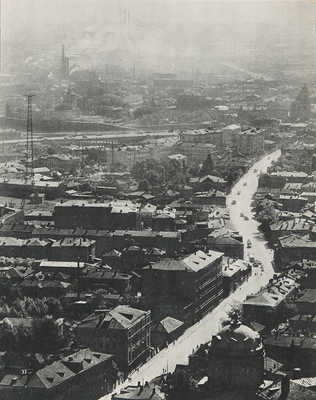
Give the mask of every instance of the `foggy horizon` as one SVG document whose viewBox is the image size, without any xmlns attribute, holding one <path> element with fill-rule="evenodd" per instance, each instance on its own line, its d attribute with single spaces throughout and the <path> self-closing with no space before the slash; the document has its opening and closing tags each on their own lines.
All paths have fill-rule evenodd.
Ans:
<svg viewBox="0 0 316 400">
<path fill-rule="evenodd" d="M 296 63 L 303 57 L 310 68 L 316 67 L 316 29 L 315 16 L 316 5 L 313 1 L 297 0 L 280 1 L 262 0 L 251 1 L 227 0 L 223 1 L 213 0 L 175 0 L 171 1 L 157 0 L 111 0 L 106 2 L 99 0 L 56 0 L 52 2 L 37 0 L 3 0 L 3 29 L 4 51 L 7 63 L 11 65 L 43 52 L 59 54 L 62 42 L 65 44 L 67 53 L 80 68 L 101 68 L 106 64 L 120 64 L 126 68 L 136 64 L 140 68 L 172 72 L 197 70 L 204 72 L 211 72 L 217 68 L 217 63 L 228 62 L 236 62 L 240 65 L 254 67 L 268 58 L 281 69 L 284 62 L 288 66 Z"/>
</svg>

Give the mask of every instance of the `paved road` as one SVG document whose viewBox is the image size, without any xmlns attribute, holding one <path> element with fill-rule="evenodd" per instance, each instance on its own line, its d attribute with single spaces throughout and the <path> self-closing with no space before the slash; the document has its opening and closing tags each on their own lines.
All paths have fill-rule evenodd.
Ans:
<svg viewBox="0 0 316 400">
<path fill-rule="evenodd" d="M 273 268 L 271 264 L 273 253 L 267 246 L 262 235 L 258 230 L 258 223 L 252 218 L 251 209 L 251 204 L 252 198 L 257 188 L 257 174 L 266 170 L 269 165 L 280 156 L 280 150 L 276 152 L 264 158 L 255 164 L 241 179 L 234 187 L 231 193 L 228 197 L 228 204 L 231 211 L 231 216 L 234 227 L 244 236 L 246 243 L 249 238 L 252 243 L 251 253 L 263 264 L 264 270 L 261 272 L 259 268 L 253 269 L 259 271 L 253 273 L 251 277 L 239 288 L 230 296 L 223 301 L 220 305 L 207 315 L 200 321 L 188 329 L 176 342 L 160 352 L 136 372 L 131 375 L 130 380 L 116 389 L 116 392 L 128 384 L 137 384 L 138 380 L 142 382 L 151 380 L 162 373 L 164 368 L 171 372 L 178 363 L 186 363 L 190 354 L 195 347 L 210 340 L 211 336 L 215 334 L 221 329 L 222 323 L 226 318 L 229 311 L 235 306 L 244 301 L 247 295 L 257 292 L 261 287 L 265 286 L 273 275 Z M 248 215 L 249 220 L 247 222 L 240 214 Z M 110 398 L 110 394 L 101 398 L 104 400 Z M 235 205 L 231 204 L 233 200 L 237 201 Z"/>
</svg>

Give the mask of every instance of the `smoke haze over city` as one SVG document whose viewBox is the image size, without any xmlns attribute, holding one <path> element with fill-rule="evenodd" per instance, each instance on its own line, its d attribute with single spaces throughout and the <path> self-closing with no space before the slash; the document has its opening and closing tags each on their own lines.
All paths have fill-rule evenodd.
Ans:
<svg viewBox="0 0 316 400">
<path fill-rule="evenodd" d="M 28 57 L 60 50 L 61 43 L 65 43 L 71 58 L 82 67 L 101 67 L 107 63 L 129 66 L 136 64 L 140 68 L 162 71 L 191 73 L 195 71 L 214 72 L 221 63 L 231 62 L 260 71 L 269 63 L 269 71 L 296 68 L 303 59 L 309 71 L 316 67 L 316 4 L 312 1 L 242 1 L 144 0 L 84 0 L 57 0 L 53 1 L 35 0 L 3 0 L 5 21 L 3 37 L 7 39 L 5 44 L 8 63 L 12 65 L 17 58 L 20 63 Z M 302 74 L 309 73 L 304 65 Z"/>
</svg>

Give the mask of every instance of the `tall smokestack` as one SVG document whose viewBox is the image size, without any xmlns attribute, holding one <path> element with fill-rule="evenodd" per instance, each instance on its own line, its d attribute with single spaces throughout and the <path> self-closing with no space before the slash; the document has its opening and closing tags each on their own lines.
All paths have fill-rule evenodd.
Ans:
<svg viewBox="0 0 316 400">
<path fill-rule="evenodd" d="M 62 50 L 61 61 L 63 67 L 65 56 L 65 47 L 63 43 L 62 45 Z"/>
<path fill-rule="evenodd" d="M 65 46 L 66 45 L 62 44 L 61 58 L 60 73 L 62 79 L 64 79 L 68 77 L 69 75 L 69 57 L 66 57 L 65 54 Z"/>
</svg>

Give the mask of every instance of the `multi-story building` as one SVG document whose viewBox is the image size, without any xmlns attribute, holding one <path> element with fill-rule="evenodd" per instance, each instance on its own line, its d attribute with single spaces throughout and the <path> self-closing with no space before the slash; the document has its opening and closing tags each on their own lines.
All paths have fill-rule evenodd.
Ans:
<svg viewBox="0 0 316 400">
<path fill-rule="evenodd" d="M 52 243 L 50 250 L 49 259 L 51 260 L 72 261 L 77 260 L 84 261 L 88 261 L 95 257 L 95 241 L 84 238 L 66 238 Z"/>
<path fill-rule="evenodd" d="M 0 254 L 7 255 L 11 257 L 19 246 L 21 247 L 24 242 L 17 238 L 32 237 L 42 239 L 51 239 L 59 241 L 65 238 L 74 239 L 81 239 L 82 243 L 88 239 L 95 242 L 95 254 L 98 258 L 106 251 L 114 249 L 121 249 L 127 246 L 132 242 L 143 247 L 157 247 L 162 249 L 169 253 L 174 253 L 181 245 L 181 234 L 176 231 L 155 231 L 146 229 L 142 230 L 117 230 L 111 231 L 104 229 L 96 230 L 98 229 L 70 228 L 60 228 L 49 226 L 36 228 L 30 225 L 17 225 L 9 224 L 0 227 Z M 147 221 L 146 226 L 152 226 L 152 215 L 157 215 L 152 213 L 143 213 L 144 207 L 141 210 L 141 218 L 145 221 Z"/>
<path fill-rule="evenodd" d="M 211 251 L 207 254 L 201 251 L 197 252 L 181 259 L 164 259 L 148 266 L 143 269 L 143 294 L 145 303 L 152 309 L 155 318 L 161 318 L 169 316 L 191 323 L 198 320 L 217 305 L 221 300 L 223 295 L 222 280 L 222 259 L 223 253 Z"/>
<path fill-rule="evenodd" d="M 238 153 L 245 155 L 249 155 L 251 156 L 262 153 L 264 150 L 264 135 L 262 131 L 254 129 L 247 129 L 249 130 L 242 131 L 237 134 L 235 138 L 236 140 L 236 149 Z"/>
<path fill-rule="evenodd" d="M 109 352 L 115 355 L 115 358 L 121 370 L 127 372 L 136 367 L 147 359 L 150 354 L 151 338 L 151 312 L 139 310 L 125 305 L 120 305 L 110 311 L 105 310 L 92 314 L 79 323 L 76 331 L 77 335 L 81 342 L 89 346 L 92 350 Z"/>
<path fill-rule="evenodd" d="M 205 372 L 209 378 L 209 382 L 213 391 L 236 391 L 244 393 L 244 398 L 254 398 L 250 394 L 254 395 L 263 380 L 264 370 L 264 348 L 259 334 L 246 326 L 237 323 L 225 327 L 217 335 L 212 338 L 212 342 L 207 351 L 199 350 L 190 357 L 190 368 L 195 369 L 204 365 Z"/>
<path fill-rule="evenodd" d="M 0 239 L 0 255 L 4 256 L 13 257 L 56 260 L 71 261 L 75 261 L 79 260 L 83 261 L 87 261 L 95 256 L 95 242 L 91 240 L 82 238 L 66 238 L 59 241 L 35 238 L 27 239 L 17 239 L 13 237 L 9 237 Z"/>
<path fill-rule="evenodd" d="M 51 362 L 37 369 L 26 369 L 22 366 L 19 370 L 10 368 L 10 358 L 1 372 L 0 389 L 0 398 L 4 400 L 40 400 L 44 399 L 51 400 L 58 400 L 65 398 L 72 400 L 83 400 L 87 398 L 92 400 L 96 400 L 102 396 L 111 392 L 117 379 L 117 372 L 113 359 L 113 355 L 101 353 L 87 349 L 82 349 L 76 352 L 56 361 Z M 37 365 L 34 360 L 33 365 Z"/>
<path fill-rule="evenodd" d="M 237 135 L 239 135 L 241 131 L 241 129 L 240 125 L 234 124 L 232 124 L 222 128 L 223 144 L 224 146 L 231 147 L 235 145 Z"/>
<path fill-rule="evenodd" d="M 139 205 L 127 200 L 112 200 L 114 201 L 101 203 L 82 201 L 69 201 L 61 203 L 55 206 L 53 215 L 55 226 L 61 228 L 75 228 L 80 227 L 88 229 L 110 229 L 131 228 L 136 227 L 137 216 L 139 209 Z"/>
<path fill-rule="evenodd" d="M 145 160 L 153 158 L 153 148 L 148 146 L 135 145 L 133 146 L 124 146 L 117 148 L 113 150 L 113 162 L 121 164 L 125 166 L 130 171 L 137 162 L 141 162 Z"/>
<path fill-rule="evenodd" d="M 177 147 L 177 151 L 186 156 L 189 165 L 195 164 L 199 164 L 205 160 L 209 154 L 213 154 L 215 152 L 216 148 L 214 144 L 202 142 L 190 142 L 186 141 L 188 142 L 183 142 L 178 144 Z"/>
<path fill-rule="evenodd" d="M 168 254 L 172 254 L 181 247 L 181 234 L 176 231 L 158 231 L 144 230 L 140 231 L 134 230 L 116 230 L 107 234 L 105 248 L 108 249 L 121 249 L 131 244 L 131 242 L 137 245 L 145 247 L 157 247 L 165 250 Z"/>
</svg>

